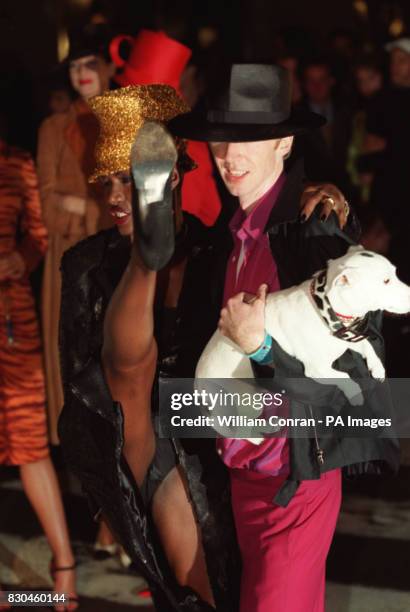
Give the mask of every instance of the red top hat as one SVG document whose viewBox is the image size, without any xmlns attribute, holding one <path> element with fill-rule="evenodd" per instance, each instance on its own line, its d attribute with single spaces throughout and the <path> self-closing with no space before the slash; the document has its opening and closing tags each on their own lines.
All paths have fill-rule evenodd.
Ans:
<svg viewBox="0 0 410 612">
<path fill-rule="evenodd" d="M 170 85 L 179 91 L 179 83 L 181 75 L 191 55 L 191 50 L 184 45 L 170 38 L 163 32 L 156 32 L 149 30 L 141 30 L 135 39 L 130 36 L 122 35 L 115 37 L 110 44 L 110 54 L 117 67 L 123 67 L 122 72 L 114 77 L 115 81 L 122 86 L 159 83 Z M 119 46 L 126 39 L 132 46 L 128 60 L 123 60 L 119 54 Z"/>
<path fill-rule="evenodd" d="M 146 30 L 141 30 L 136 38 L 125 35 L 116 36 L 111 42 L 109 50 L 112 59 L 117 67 L 123 68 L 122 72 L 114 77 L 116 82 L 122 87 L 130 85 L 143 84 L 167 84 L 179 91 L 181 75 L 191 55 L 190 49 L 178 42 L 168 37 L 165 33 Z M 212 226 L 220 212 L 221 206 L 218 192 L 212 175 L 213 170 L 207 145 L 201 142 L 189 142 L 188 147 L 189 154 L 199 163 L 199 167 L 193 172 L 185 176 L 182 187 L 182 199 L 183 209 L 199 218 L 205 225 Z M 128 41 L 132 48 L 127 62 L 122 59 L 119 54 L 119 48 L 124 39 Z"/>
</svg>

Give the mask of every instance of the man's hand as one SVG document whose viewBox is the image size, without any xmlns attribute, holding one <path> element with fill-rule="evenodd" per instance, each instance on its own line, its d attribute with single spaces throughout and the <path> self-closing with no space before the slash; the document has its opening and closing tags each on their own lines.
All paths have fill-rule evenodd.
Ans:
<svg viewBox="0 0 410 612">
<path fill-rule="evenodd" d="M 23 275 L 26 269 L 26 265 L 24 260 L 22 256 L 16 251 L 7 256 L 0 259 L 0 282 L 9 279 L 16 280 L 20 279 Z"/>
<path fill-rule="evenodd" d="M 331 212 L 334 211 L 338 218 L 339 224 L 342 229 L 346 224 L 349 212 L 349 206 L 341 191 L 335 185 L 327 183 L 307 186 L 302 194 L 301 205 L 301 219 L 306 220 L 310 217 L 316 207 L 320 204 L 322 205 L 321 220 L 326 221 Z"/>
<path fill-rule="evenodd" d="M 242 292 L 228 300 L 226 307 L 222 309 L 218 326 L 221 333 L 239 346 L 247 354 L 254 352 L 261 346 L 264 340 L 265 332 L 265 304 L 268 285 L 264 284 L 259 287 L 256 297 L 252 295 L 250 300 L 249 295 Z"/>
</svg>

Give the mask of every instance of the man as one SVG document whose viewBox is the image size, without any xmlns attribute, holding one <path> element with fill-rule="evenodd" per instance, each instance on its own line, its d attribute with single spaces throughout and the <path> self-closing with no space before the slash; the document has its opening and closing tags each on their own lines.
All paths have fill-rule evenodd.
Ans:
<svg viewBox="0 0 410 612">
<path fill-rule="evenodd" d="M 408 145 L 410 138 L 410 38 L 400 38 L 387 45 L 386 49 L 390 54 L 390 86 L 381 91 L 369 105 L 367 124 L 367 132 L 364 143 L 364 152 L 369 154 L 364 159 L 373 175 L 370 194 L 370 206 L 378 213 L 391 236 L 390 246 L 388 256 L 397 267 L 400 278 L 408 284 L 410 280 L 410 262 L 408 240 L 408 229 L 410 221 L 410 209 L 408 205 L 410 197 L 410 184 L 408 178 L 408 170 L 410 166 L 410 154 Z M 408 327 L 404 319 L 388 319 L 386 328 L 388 335 L 387 339 L 389 351 L 388 370 L 390 376 L 407 377 L 410 371 L 407 355 Z"/>
<path fill-rule="evenodd" d="M 291 77 L 292 89 L 292 104 L 296 105 L 302 102 L 302 90 L 300 77 L 299 70 L 299 65 L 300 61 L 296 54 L 288 53 L 282 56 L 278 61 L 278 64 L 284 68 L 289 71 Z"/>
<path fill-rule="evenodd" d="M 351 189 L 346 170 L 346 161 L 351 132 L 351 114 L 348 108 L 343 104 L 338 103 L 334 96 L 335 80 L 330 67 L 326 60 L 317 58 L 306 63 L 303 69 L 302 82 L 302 87 L 304 91 L 304 99 L 298 104 L 302 107 L 319 114 L 326 119 L 326 123 L 319 130 L 309 131 L 305 134 L 304 153 L 307 173 L 310 179 L 320 181 L 325 180 L 332 181 L 339 185 L 349 198 Z"/>
<path fill-rule="evenodd" d="M 230 224 L 231 241 L 226 233 L 207 249 L 209 266 L 215 284 L 223 280 L 223 306 L 219 321 L 219 329 L 245 352 L 254 363 L 256 373 L 272 376 L 272 368 L 302 377 L 304 372 L 277 345 L 270 349 L 273 343 L 264 332 L 264 305 L 266 293 L 297 284 L 325 266 L 327 259 L 341 256 L 357 236 L 352 221 L 349 228 L 352 237 L 340 232 L 333 217 L 324 225 L 316 215 L 307 223 L 300 223 L 298 212 L 303 173 L 300 162 L 285 164 L 290 155 L 294 136 L 307 129 L 319 128 L 322 122 L 318 116 L 308 112 L 291 113 L 291 96 L 288 73 L 278 66 L 237 65 L 232 68 L 229 84 L 220 103 L 205 114 L 191 113 L 174 118 L 169 126 L 175 135 L 209 141 L 216 165 L 229 192 L 238 198 L 239 207 Z M 349 466 L 351 471 L 370 470 L 392 457 L 391 464 L 396 468 L 395 448 L 376 447 L 370 440 L 360 440 L 360 445 L 344 440 L 321 441 L 317 436 L 311 440 L 266 439 L 259 447 L 246 440 L 219 439 L 217 445 L 219 454 L 231 472 L 232 504 L 243 564 L 240 612 L 291 612 L 322 611 L 324 604 L 325 562 L 333 535 L 341 501 L 340 467 Z M 206 308 L 216 306 L 218 292 L 214 287 Z M 245 302 L 246 293 L 256 294 L 258 298 L 251 303 Z M 197 285 L 198 294 L 206 282 L 203 274 Z M 351 356 L 349 367 L 360 367 Z M 271 363 L 267 370 L 257 365 Z M 226 264 L 226 275 L 220 268 Z"/>
<path fill-rule="evenodd" d="M 408 121 L 406 122 L 407 113 L 399 112 L 408 108 L 410 96 L 410 38 L 402 38 L 386 45 L 386 49 L 390 54 L 390 77 L 391 87 L 382 91 L 375 105 L 367 127 L 367 139 L 365 145 L 366 151 L 370 152 L 383 150 L 387 147 L 398 153 L 405 137 L 401 135 L 403 130 L 408 135 Z"/>
<path fill-rule="evenodd" d="M 386 49 L 390 52 L 390 74 L 391 86 L 383 91 L 377 96 L 369 110 L 367 124 L 367 133 L 364 145 L 365 153 L 379 153 L 379 162 L 375 171 L 371 195 L 371 202 L 377 208 L 393 237 L 391 253 L 392 258 L 399 268 L 399 272 L 405 281 L 409 283 L 410 275 L 406 228 L 409 222 L 409 208 L 406 203 L 410 196 L 410 188 L 407 178 L 410 157 L 408 144 L 410 137 L 410 115 L 409 111 L 410 101 L 410 38 L 401 38 L 387 45 Z"/>
</svg>

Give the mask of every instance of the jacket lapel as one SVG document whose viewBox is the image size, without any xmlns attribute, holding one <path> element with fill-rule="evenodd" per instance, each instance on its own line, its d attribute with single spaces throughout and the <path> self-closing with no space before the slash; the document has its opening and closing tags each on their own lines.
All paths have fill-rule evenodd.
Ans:
<svg viewBox="0 0 410 612">
<path fill-rule="evenodd" d="M 75 377 L 70 385 L 72 391 L 84 404 L 90 410 L 115 424 L 118 418 L 118 410 L 114 410 L 114 403 L 105 380 L 101 363 L 98 357 L 101 347 L 102 341 L 103 319 L 107 306 L 129 260 L 130 250 L 130 241 L 119 234 L 114 227 L 111 231 L 106 232 L 105 242 L 103 246 L 101 259 L 89 270 L 89 286 L 92 291 L 93 317 L 92 326 L 92 345 L 89 350 L 93 356 L 81 371 Z"/>
<path fill-rule="evenodd" d="M 265 232 L 270 232 L 278 224 L 297 220 L 300 210 L 300 204 L 304 186 L 303 182 L 305 177 L 303 159 L 299 158 L 293 164 L 287 174 L 285 183 L 278 197 L 276 204 L 272 210 L 265 228 Z"/>
<path fill-rule="evenodd" d="M 95 283 L 103 297 L 107 305 L 128 263 L 130 255 L 130 240 L 120 235 L 115 227 L 109 233 L 100 264 L 91 271 L 91 284 Z"/>
</svg>

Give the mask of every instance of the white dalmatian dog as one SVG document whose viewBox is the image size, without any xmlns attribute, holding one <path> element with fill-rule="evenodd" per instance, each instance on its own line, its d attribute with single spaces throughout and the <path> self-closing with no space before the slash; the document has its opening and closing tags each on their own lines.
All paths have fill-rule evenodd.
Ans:
<svg viewBox="0 0 410 612">
<path fill-rule="evenodd" d="M 343 257 L 328 261 L 327 268 L 308 280 L 297 286 L 268 295 L 266 300 L 265 321 L 266 330 L 287 353 L 303 363 L 305 375 L 321 383 L 337 385 L 353 405 L 363 404 L 363 399 L 360 387 L 348 374 L 333 367 L 334 362 L 348 349 L 358 352 L 365 360 L 373 378 L 384 380 L 386 370 L 363 331 L 364 318 L 368 312 L 380 310 L 402 315 L 410 312 L 410 288 L 398 279 L 395 268 L 384 256 L 365 250 L 361 245 L 351 247 Z M 217 330 L 211 338 L 204 350 L 197 365 L 196 378 L 254 378 L 249 358 L 236 345 Z"/>
</svg>

